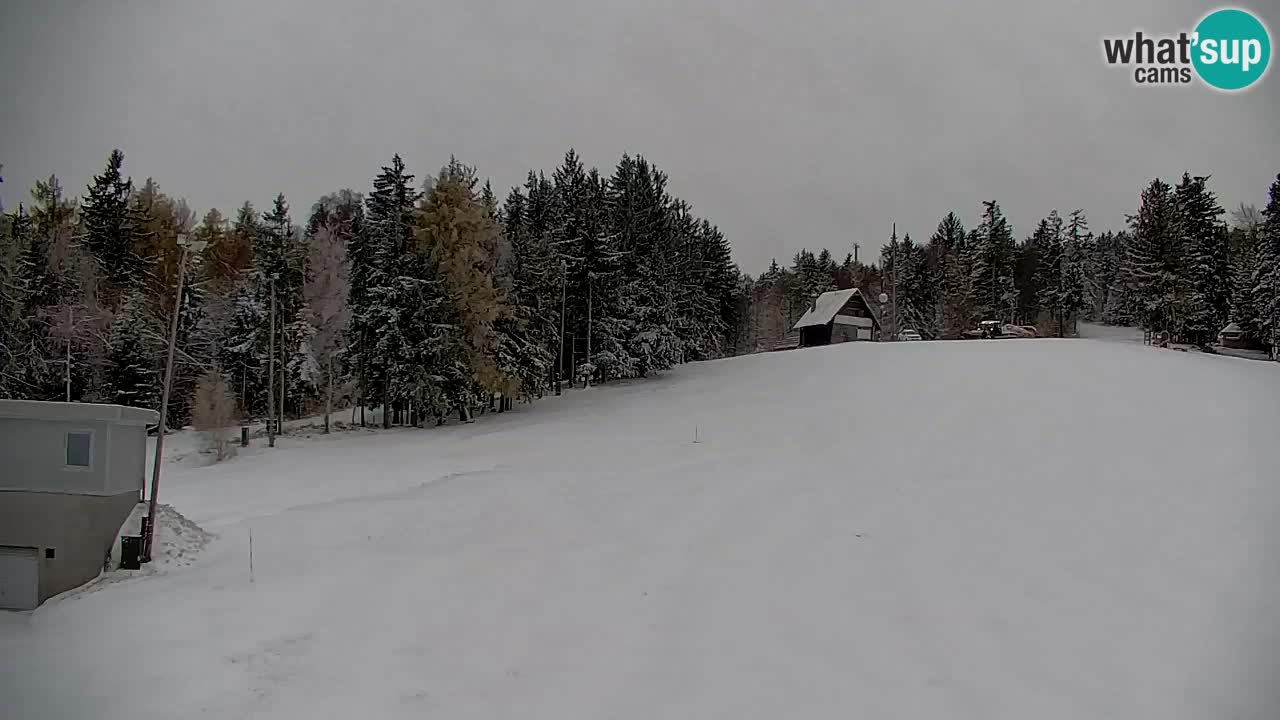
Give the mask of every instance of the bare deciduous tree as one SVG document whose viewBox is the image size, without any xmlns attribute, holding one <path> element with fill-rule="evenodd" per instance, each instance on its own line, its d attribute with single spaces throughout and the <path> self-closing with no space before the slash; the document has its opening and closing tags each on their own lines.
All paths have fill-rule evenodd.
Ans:
<svg viewBox="0 0 1280 720">
<path fill-rule="evenodd" d="M 336 387 L 335 362 L 342 347 L 343 332 L 348 320 L 347 296 L 348 292 L 348 270 L 345 244 L 350 228 L 341 220 L 334 220 L 318 229 L 309 245 L 311 274 L 303 289 L 304 298 L 311 325 L 315 330 L 312 346 L 324 369 L 325 385 L 325 403 L 324 432 L 328 434 Z"/>
<path fill-rule="evenodd" d="M 205 441 L 205 449 L 214 453 L 218 462 L 234 456 L 235 452 L 230 426 L 236 421 L 236 406 L 235 397 L 225 379 L 219 372 L 211 370 L 205 373 L 198 382 L 193 403 L 193 421 L 195 428 L 203 434 Z"/>
</svg>

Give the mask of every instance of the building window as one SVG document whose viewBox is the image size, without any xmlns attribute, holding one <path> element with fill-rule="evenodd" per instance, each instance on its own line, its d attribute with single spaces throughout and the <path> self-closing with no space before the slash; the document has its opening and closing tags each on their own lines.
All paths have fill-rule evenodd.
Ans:
<svg viewBox="0 0 1280 720">
<path fill-rule="evenodd" d="M 91 467 L 92 457 L 92 433 L 85 431 L 78 431 L 66 433 L 66 467 L 87 468 Z"/>
</svg>

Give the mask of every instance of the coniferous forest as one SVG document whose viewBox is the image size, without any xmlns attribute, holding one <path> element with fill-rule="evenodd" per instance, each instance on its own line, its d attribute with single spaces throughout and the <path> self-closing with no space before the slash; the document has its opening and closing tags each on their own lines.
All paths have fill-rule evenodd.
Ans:
<svg viewBox="0 0 1280 720">
<path fill-rule="evenodd" d="M 1270 187 L 1266 207 L 1224 210 L 1206 178 L 1185 174 L 1175 184 L 1152 180 L 1125 228 L 1094 232 L 1083 210 L 1049 214 L 1020 241 L 997 201 L 982 203 L 973 228 L 950 212 L 923 243 L 895 232 L 872 263 L 825 249 L 800 251 L 785 268 L 775 261 L 757 277 L 739 272 L 724 233 L 667 189 L 667 175 L 643 157 L 624 155 L 608 174 L 587 166 L 572 149 L 552 171 L 534 171 L 502 197 L 474 169 L 452 158 L 432 175 L 415 176 L 396 155 L 372 177 L 367 191 L 339 190 L 299 209 L 283 196 L 197 217 L 186 201 L 165 192 L 151 178 L 138 185 L 129 178 L 122 153 L 114 151 L 80 194 L 54 176 L 35 185 L 28 198 L 0 215 L 0 397 L 113 403 L 158 408 L 174 305 L 179 309 L 168 425 L 219 426 L 275 418 L 349 412 L 353 422 L 419 425 L 538 399 L 562 384 L 600 383 L 661 373 L 679 363 L 768 350 L 782 342 L 817 294 L 857 286 L 869 298 L 892 295 L 894 314 L 881 317 L 888 334 L 911 327 L 928 339 L 955 339 L 985 318 L 1036 326 L 1046 335 L 1070 336 L 1079 321 L 1142 326 L 1193 343 L 1207 343 L 1230 321 L 1258 348 L 1280 343 L 1280 176 Z M 181 239 L 204 244 L 186 258 L 182 296 L 177 297 Z M 848 247 L 878 239 L 849 238 Z"/>
</svg>

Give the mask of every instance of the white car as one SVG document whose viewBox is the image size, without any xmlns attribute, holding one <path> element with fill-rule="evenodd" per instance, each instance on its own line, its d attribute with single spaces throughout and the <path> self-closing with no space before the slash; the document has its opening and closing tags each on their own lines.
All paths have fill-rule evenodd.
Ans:
<svg viewBox="0 0 1280 720">
<path fill-rule="evenodd" d="M 899 335 L 899 341 L 920 341 L 923 339 L 919 332 L 913 329 L 909 329 L 907 330 L 903 330 Z"/>
</svg>

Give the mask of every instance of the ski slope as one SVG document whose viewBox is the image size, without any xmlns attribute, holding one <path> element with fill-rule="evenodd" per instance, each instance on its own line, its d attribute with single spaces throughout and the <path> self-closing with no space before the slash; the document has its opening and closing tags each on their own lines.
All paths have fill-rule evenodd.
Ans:
<svg viewBox="0 0 1280 720">
<path fill-rule="evenodd" d="M 194 563 L 56 599 L 32 614 L 0 613 L 0 716 L 7 718 L 521 718 L 955 718 L 1036 720 L 1096 718 L 1274 718 L 1280 710 L 1280 561 L 1280 437 L 1280 366 L 1099 341 L 1028 340 L 1001 342 L 854 344 L 695 364 L 650 380 L 578 391 L 463 426 L 316 437 L 206 468 L 170 467 L 161 498 L 217 537 Z"/>
</svg>

